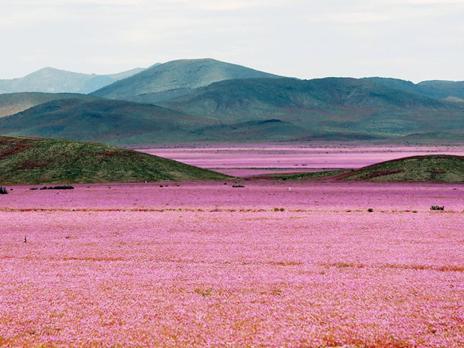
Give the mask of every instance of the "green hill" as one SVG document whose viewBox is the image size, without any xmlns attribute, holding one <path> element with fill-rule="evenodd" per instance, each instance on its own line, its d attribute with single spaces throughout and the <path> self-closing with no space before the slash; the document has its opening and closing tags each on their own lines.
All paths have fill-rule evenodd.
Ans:
<svg viewBox="0 0 464 348">
<path fill-rule="evenodd" d="M 423 93 L 429 96 L 442 99 L 446 99 L 453 100 L 453 99 L 460 100 L 464 100 L 464 81 L 444 81 L 436 80 L 434 81 L 424 81 L 418 84 L 419 87 L 422 92 Z"/>
<path fill-rule="evenodd" d="M 25 92 L 21 93 L 0 94 L 0 117 L 11 115 L 21 112 L 35 106 L 51 101 L 55 100 L 70 99 L 78 99 L 91 100 L 96 98 L 94 97 L 82 94 L 60 93 L 49 93 L 29 92 Z"/>
<path fill-rule="evenodd" d="M 178 60 L 153 66 L 134 76 L 121 80 L 99 90 L 93 93 L 97 96 L 123 100 L 150 102 L 150 96 L 142 97 L 148 94 L 154 94 L 151 101 L 157 101 L 161 99 L 159 93 L 173 90 L 184 89 L 188 92 L 188 90 L 208 85 L 214 82 L 233 79 L 262 78 L 269 78 L 277 76 L 238 65 L 223 62 L 212 59 L 187 59 L 185 60 Z"/>
<path fill-rule="evenodd" d="M 464 115 L 464 103 L 434 98 L 422 94 L 416 85 L 408 81 L 380 78 L 355 79 L 349 78 L 330 78 L 310 80 L 302 80 L 286 78 L 247 78 L 221 81 L 204 87 L 179 89 L 139 96 L 139 101 L 150 102 L 144 98 L 159 98 L 156 105 L 100 98 L 95 96 L 61 100 L 52 100 L 11 116 L 0 118 L 0 134 L 64 138 L 74 140 L 97 141 L 111 144 L 144 145 L 165 143 L 220 142 L 246 141 L 251 142 L 282 141 L 373 141 L 407 143 L 463 143 Z M 132 77 L 137 78 L 144 75 L 146 71 Z M 151 71 L 163 65 L 146 70 Z"/>
<path fill-rule="evenodd" d="M 223 124 L 205 127 L 193 131 L 192 136 L 201 141 L 234 142 L 240 141 L 243 142 L 270 141 L 279 141 L 292 140 L 298 137 L 305 137 L 309 132 L 290 123 L 275 119 L 266 120 L 252 121 L 230 124 Z"/>
<path fill-rule="evenodd" d="M 422 95 L 428 97 L 441 100 L 449 100 L 462 101 L 464 98 L 464 81 L 451 81 L 437 80 L 425 81 L 415 84 L 411 82 L 398 79 L 374 77 L 365 79 L 370 80 L 378 84 L 389 88 L 393 88 L 398 90 Z"/>
<path fill-rule="evenodd" d="M 421 182 L 464 183 L 464 156 L 440 155 L 426 155 L 403 158 L 379 163 L 358 169 L 354 170 L 344 169 L 320 172 L 289 174 L 279 174 L 267 176 L 270 178 L 281 180 L 302 180 L 307 181 L 316 180 L 339 181 L 357 181 L 380 182 Z"/>
<path fill-rule="evenodd" d="M 122 79 L 126 78 L 142 71 L 144 69 L 138 68 L 123 72 L 114 74 L 102 75 L 77 73 L 48 67 L 41 69 L 21 78 L 9 79 L 0 80 L 0 93 L 34 92 L 55 93 L 89 93 Z"/>
<path fill-rule="evenodd" d="M 193 139 L 192 130 L 217 124 L 217 121 L 197 116 L 190 116 L 183 113 L 152 105 L 140 104 L 122 101 L 99 99 L 92 100 L 72 99 L 57 100 L 42 104 L 15 115 L 0 118 L 0 134 L 12 136 L 31 136 L 57 138 L 85 141 L 95 141 L 112 144 L 151 144 L 165 142 L 185 142 Z"/>
<path fill-rule="evenodd" d="M 328 78 L 324 79 L 304 80 L 282 78 L 278 79 L 253 79 L 224 81 L 215 83 L 206 87 L 197 89 L 192 93 L 159 103 L 160 105 L 194 115 L 209 116 L 227 124 L 270 119 L 277 119 L 307 130 L 309 136 L 323 140 L 326 136 L 336 141 L 336 134 L 346 135 L 352 133 L 355 139 L 364 138 L 394 138 L 415 134 L 435 132 L 450 132 L 464 127 L 464 105 L 439 100 L 415 93 L 389 87 L 375 79 Z"/>
<path fill-rule="evenodd" d="M 359 169 L 342 176 L 342 180 L 355 180 L 379 182 L 434 182 L 457 183 L 464 183 L 464 156 L 438 155 L 429 155 L 425 156 L 418 156 L 399 159 L 380 163 Z"/>
<path fill-rule="evenodd" d="M 99 144 L 74 142 L 60 140 L 0 137 L 0 184 L 11 184 L 66 183 L 136 182 L 174 180 L 206 180 L 225 179 L 224 175 L 170 160 L 137 152 Z"/>
</svg>

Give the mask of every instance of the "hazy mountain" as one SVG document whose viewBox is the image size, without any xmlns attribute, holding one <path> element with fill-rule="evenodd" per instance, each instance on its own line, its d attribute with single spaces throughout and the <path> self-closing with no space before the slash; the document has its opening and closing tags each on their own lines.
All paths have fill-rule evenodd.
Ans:
<svg viewBox="0 0 464 348">
<path fill-rule="evenodd" d="M 358 136 L 362 134 L 379 137 L 392 137 L 425 132 L 451 130 L 464 127 L 464 107 L 455 103 L 451 103 L 408 91 L 404 88 L 399 89 L 386 86 L 385 81 L 380 82 L 375 79 L 332 78 L 309 80 L 282 79 L 252 79 L 223 81 L 195 90 L 187 95 L 163 102 L 160 105 L 194 115 L 209 116 L 227 124 L 260 120 L 277 119 L 307 130 L 312 134 L 354 133 Z"/>
<path fill-rule="evenodd" d="M 386 87 L 419 94 L 433 98 L 438 99 L 459 101 L 459 99 L 464 99 L 464 81 L 425 81 L 415 84 L 409 81 L 387 78 L 367 78 Z"/>
<path fill-rule="evenodd" d="M 182 141 L 188 137 L 191 130 L 213 125 L 218 122 L 202 117 L 194 117 L 175 111 L 152 105 L 137 104 L 130 102 L 100 99 L 88 101 L 80 99 L 66 99 L 62 100 L 56 100 L 36 106 L 18 114 L 0 118 L 0 135 L 15 135 L 49 137 L 82 140 L 96 141 L 108 143 L 133 144 L 168 142 Z"/>
<path fill-rule="evenodd" d="M 148 94 L 157 94 L 163 92 L 174 90 L 182 90 L 182 94 L 184 94 L 192 89 L 209 85 L 214 82 L 235 79 L 260 78 L 272 78 L 277 76 L 234 64 L 227 63 L 211 59 L 194 59 L 190 60 L 178 60 L 153 66 L 136 75 L 114 83 L 93 93 L 98 96 L 116 99 L 127 100 L 134 100 Z"/>
<path fill-rule="evenodd" d="M 123 79 L 143 71 L 143 69 L 139 68 L 120 73 L 107 75 L 85 74 L 72 72 L 51 68 L 43 68 L 24 77 L 20 78 L 4 80 L 0 80 L 0 93 L 31 92 L 62 93 L 89 93 L 108 85 L 118 80 Z"/>
<path fill-rule="evenodd" d="M 0 117 L 15 114 L 22 111 L 26 110 L 30 108 L 53 100 L 68 99 L 85 99 L 89 100 L 97 98 L 83 94 L 61 93 L 55 94 L 51 93 L 25 92 L 23 93 L 0 94 Z"/>
<path fill-rule="evenodd" d="M 450 102 L 442 98 L 433 98 L 425 95 L 417 85 L 407 81 L 378 78 L 355 79 L 349 78 L 333 78 L 306 80 L 283 78 L 246 78 L 220 81 L 204 87 L 173 90 L 158 93 L 164 95 L 159 106 L 107 99 L 91 96 L 50 101 L 17 114 L 0 119 L 0 135 L 27 135 L 98 141 L 109 143 L 127 144 L 181 143 L 201 141 L 248 141 L 252 142 L 290 140 L 316 140 L 323 141 L 368 140 L 413 141 L 431 143 L 438 141 L 460 141 L 464 124 L 464 103 Z"/>
<path fill-rule="evenodd" d="M 425 81 L 418 84 L 419 87 L 422 92 L 423 93 L 432 97 L 443 99 L 453 100 L 453 97 L 464 101 L 464 81 Z"/>
</svg>

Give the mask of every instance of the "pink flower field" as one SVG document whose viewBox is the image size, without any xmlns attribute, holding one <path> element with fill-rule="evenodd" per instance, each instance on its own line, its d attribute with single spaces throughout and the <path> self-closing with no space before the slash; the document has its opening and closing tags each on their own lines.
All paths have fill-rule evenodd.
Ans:
<svg viewBox="0 0 464 348">
<path fill-rule="evenodd" d="M 140 149 L 140 151 L 184 162 L 189 164 L 222 172 L 229 175 L 238 176 L 247 176 L 274 173 L 305 172 L 323 169 L 350 168 L 358 168 L 380 162 L 409 156 L 439 154 L 464 155 L 464 146 L 460 145 L 446 146 L 425 146 L 373 145 L 369 146 L 356 144 L 348 145 L 305 145 L 259 144 L 255 145 L 251 144 L 242 146 L 234 145 L 195 147 L 176 147 Z"/>
<path fill-rule="evenodd" d="M 178 185 L 80 185 L 71 191 L 31 191 L 28 186 L 17 187 L 8 195 L 0 196 L 0 347 L 111 346 L 216 347 L 220 346 L 241 347 L 464 347 L 464 186 L 460 185 L 374 184 L 281 184 L 246 182 L 244 189 L 222 184 L 183 183 Z M 431 204 L 445 205 L 445 212 L 430 212 Z"/>
</svg>

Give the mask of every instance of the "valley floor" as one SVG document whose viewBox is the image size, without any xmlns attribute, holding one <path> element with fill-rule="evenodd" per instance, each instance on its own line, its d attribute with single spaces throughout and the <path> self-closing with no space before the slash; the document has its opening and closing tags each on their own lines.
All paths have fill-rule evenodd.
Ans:
<svg viewBox="0 0 464 348">
<path fill-rule="evenodd" d="M 431 146 L 369 145 L 358 144 L 336 145 L 332 144 L 328 145 L 294 144 L 265 144 L 223 145 L 216 145 L 189 147 L 179 145 L 167 148 L 146 148 L 139 151 L 161 156 L 204 168 L 215 170 L 229 175 L 242 177 L 273 173 L 286 173 L 316 171 L 327 169 L 349 168 L 354 169 L 381 162 L 404 157 L 421 155 L 444 154 L 464 156 L 464 145 Z"/>
<path fill-rule="evenodd" d="M 30 187 L 19 186 L 7 195 L 0 195 L 0 346 L 286 346 L 329 347 L 346 345 L 380 347 L 463 347 L 464 340 L 464 185 L 332 183 L 282 184 L 246 181 L 244 189 L 221 184 L 202 183 L 124 185 L 78 185 L 71 191 L 31 191 Z M 430 205 L 445 205 L 445 212 L 430 212 Z"/>
</svg>

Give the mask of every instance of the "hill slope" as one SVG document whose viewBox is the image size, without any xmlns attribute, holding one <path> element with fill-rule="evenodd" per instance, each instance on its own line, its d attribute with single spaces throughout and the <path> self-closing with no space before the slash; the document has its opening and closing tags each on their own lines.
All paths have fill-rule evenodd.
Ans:
<svg viewBox="0 0 464 348">
<path fill-rule="evenodd" d="M 464 156 L 438 155 L 429 155 L 427 156 L 417 156 L 399 159 L 380 163 L 359 169 L 342 176 L 342 180 L 357 180 L 379 182 L 436 182 L 459 183 L 464 183 Z"/>
<path fill-rule="evenodd" d="M 224 179 L 224 175 L 184 164 L 174 161 L 133 151 L 97 144 L 72 142 L 59 140 L 0 137 L 0 184 L 71 183 L 124 182 L 135 182 L 169 180 L 207 180 Z"/>
<path fill-rule="evenodd" d="M 213 117 L 225 123 L 232 123 L 272 119 L 289 122 L 298 127 L 306 128 L 311 136 L 323 136 L 327 134 L 352 133 L 357 136 L 365 135 L 373 137 L 398 137 L 425 132 L 452 131 L 464 128 L 464 105 L 442 101 L 419 94 L 387 86 L 373 79 L 332 78 L 308 80 L 280 78 L 278 79 L 253 79 L 222 81 L 196 90 L 189 94 L 159 103 L 163 106 L 191 114 Z"/>
<path fill-rule="evenodd" d="M 121 101 L 99 99 L 90 101 L 79 99 L 67 99 L 65 100 L 57 100 L 42 104 L 15 115 L 0 118 L 0 134 L 14 136 L 32 136 L 62 138 L 74 140 L 95 141 L 113 144 L 145 144 L 165 142 L 181 142 L 190 140 L 189 132 L 194 129 L 213 125 L 218 123 L 207 118 L 189 116 L 183 113 L 152 105 L 147 105 Z"/>
<path fill-rule="evenodd" d="M 377 78 L 368 78 L 365 80 L 370 80 L 386 87 L 417 94 L 436 99 L 449 100 L 464 101 L 464 81 L 448 81 L 440 80 L 424 81 L 417 84 L 407 81 L 396 79 L 375 77 Z"/>
<path fill-rule="evenodd" d="M 82 94 L 60 93 L 50 93 L 28 92 L 22 93 L 0 94 L 0 117 L 11 115 L 21 112 L 35 106 L 51 101 L 55 100 L 68 99 L 79 99 L 88 100 L 97 99 L 94 97 Z"/>
<path fill-rule="evenodd" d="M 43 68 L 24 77 L 20 78 L 4 80 L 0 80 L 0 93 L 34 92 L 55 93 L 89 93 L 108 85 L 118 80 L 126 78 L 142 71 L 144 69 L 138 68 L 120 73 L 107 75 L 85 74 L 72 72 L 51 68 Z"/>
<path fill-rule="evenodd" d="M 455 98 L 460 100 L 458 101 L 464 102 L 464 81 L 425 81 L 418 84 L 421 91 L 425 94 L 432 97 L 443 99 L 453 100 Z"/>
<path fill-rule="evenodd" d="M 65 139 L 97 141 L 114 144 L 136 144 L 185 143 L 201 141 L 244 141 L 255 142 L 278 141 L 383 141 L 432 143 L 441 142 L 464 142 L 464 103 L 450 102 L 426 96 L 416 91 L 416 85 L 406 81 L 376 78 L 363 79 L 335 78 L 304 80 L 285 78 L 249 78 L 222 81 L 203 87 L 190 90 L 187 94 L 167 92 L 174 99 L 159 101 L 160 106 L 93 97 L 50 101 L 9 117 L 0 118 L 0 134 L 67 138 Z"/>
<path fill-rule="evenodd" d="M 183 94 L 187 93 L 192 89 L 208 85 L 214 82 L 233 79 L 260 78 L 271 78 L 277 76 L 238 65 L 226 63 L 211 59 L 193 59 L 191 60 L 178 60 L 154 66 L 145 70 L 140 73 L 128 78 L 114 83 L 95 92 L 94 95 L 104 97 L 116 99 L 148 102 L 152 98 L 159 100 L 159 93 L 169 91 L 181 90 Z M 142 100 L 139 99 L 148 94 L 153 94 L 152 97 L 147 96 Z"/>
<path fill-rule="evenodd" d="M 433 182 L 456 183 L 464 183 L 464 156 L 442 155 L 427 155 L 402 158 L 379 163 L 358 169 L 354 170 L 350 169 L 345 169 L 317 172 L 290 174 L 275 174 L 262 177 L 267 178 L 280 180 L 301 181 L 357 181 L 380 182 Z"/>
</svg>

